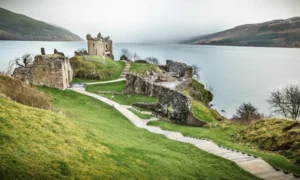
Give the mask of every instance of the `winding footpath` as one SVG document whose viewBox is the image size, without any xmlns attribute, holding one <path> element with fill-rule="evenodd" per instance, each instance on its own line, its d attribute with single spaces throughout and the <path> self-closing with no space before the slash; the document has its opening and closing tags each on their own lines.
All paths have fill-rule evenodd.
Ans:
<svg viewBox="0 0 300 180">
<path fill-rule="evenodd" d="M 213 142 L 209 140 L 203 139 L 198 139 L 190 137 L 184 137 L 181 133 L 172 131 L 162 130 L 161 128 L 152 126 L 146 126 L 149 121 L 141 119 L 129 110 L 128 111 L 128 106 L 121 105 L 116 102 L 96 94 L 90 93 L 82 89 L 71 88 L 73 91 L 92 97 L 112 106 L 122 114 L 137 127 L 142 128 L 154 133 L 164 135 L 169 139 L 177 141 L 191 144 L 202 150 L 229 160 L 234 162 L 243 169 L 260 178 L 268 180 L 300 180 L 300 179 L 292 174 L 289 174 L 279 170 L 275 169 L 263 160 L 259 158 L 237 151 L 227 148 L 219 146 Z"/>
</svg>

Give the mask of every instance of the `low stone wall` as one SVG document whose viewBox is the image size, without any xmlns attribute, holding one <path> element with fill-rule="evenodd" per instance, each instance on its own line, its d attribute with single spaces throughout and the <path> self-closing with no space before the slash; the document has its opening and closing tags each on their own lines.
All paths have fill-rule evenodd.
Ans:
<svg viewBox="0 0 300 180">
<path fill-rule="evenodd" d="M 159 107 L 158 103 L 151 103 L 137 102 L 138 103 L 133 103 L 132 106 L 134 106 L 147 109 L 154 111 L 159 108 Z"/>
<path fill-rule="evenodd" d="M 118 95 L 131 94 L 125 91 L 120 92 L 106 91 L 97 91 L 97 93 L 102 94 L 111 94 Z"/>
<path fill-rule="evenodd" d="M 141 94 L 149 96 L 154 96 L 159 98 L 158 107 L 154 110 L 169 118 L 174 122 L 181 124 L 191 125 L 198 126 L 202 126 L 206 123 L 194 117 L 192 110 L 192 99 L 189 97 L 179 92 L 166 87 L 155 84 L 150 82 L 146 80 L 141 77 L 134 74 L 127 74 L 126 79 L 126 92 Z"/>
</svg>

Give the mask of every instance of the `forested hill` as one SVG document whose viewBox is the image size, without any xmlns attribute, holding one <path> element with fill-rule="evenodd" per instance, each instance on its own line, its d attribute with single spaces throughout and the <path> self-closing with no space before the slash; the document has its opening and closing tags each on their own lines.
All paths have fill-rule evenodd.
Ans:
<svg viewBox="0 0 300 180">
<path fill-rule="evenodd" d="M 24 15 L 15 13 L 0 7 L 0 40 L 21 40 L 44 41 L 79 41 L 83 40 L 80 37 L 65 29 L 57 26 L 51 25 L 45 22 L 36 20 Z"/>
</svg>

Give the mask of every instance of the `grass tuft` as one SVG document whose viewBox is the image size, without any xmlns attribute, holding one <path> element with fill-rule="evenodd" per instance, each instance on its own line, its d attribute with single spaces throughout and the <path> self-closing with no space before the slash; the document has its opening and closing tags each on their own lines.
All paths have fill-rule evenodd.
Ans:
<svg viewBox="0 0 300 180">
<path fill-rule="evenodd" d="M 18 102 L 22 104 L 42 109 L 50 109 L 52 106 L 51 101 L 51 97 L 26 84 L 14 78 L 7 76 L 0 75 L 0 94 L 2 94 L 8 97 L 14 101 Z"/>
</svg>

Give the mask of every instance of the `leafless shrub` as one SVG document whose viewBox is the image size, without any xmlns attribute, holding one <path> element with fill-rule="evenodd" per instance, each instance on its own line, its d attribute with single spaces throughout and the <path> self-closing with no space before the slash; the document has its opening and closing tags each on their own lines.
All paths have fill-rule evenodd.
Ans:
<svg viewBox="0 0 300 180">
<path fill-rule="evenodd" d="M 12 74 L 16 66 L 15 61 L 11 60 L 7 66 L 5 67 L 0 71 L 0 75 L 3 75 L 8 76 Z"/>
<path fill-rule="evenodd" d="M 267 101 L 270 105 L 274 113 L 280 114 L 284 116 L 286 118 L 290 118 L 295 120 L 299 118 L 300 116 L 300 85 L 290 85 L 281 90 L 272 91 L 270 97 Z"/>
<path fill-rule="evenodd" d="M 192 65 L 193 73 L 193 78 L 197 79 L 198 81 L 200 77 L 199 73 L 200 71 L 200 68 L 195 64 Z"/>
<path fill-rule="evenodd" d="M 247 103 L 243 103 L 236 109 L 236 113 L 233 117 L 232 120 L 239 123 L 244 124 L 248 124 L 252 122 L 253 121 L 260 119 L 260 114 L 258 113 L 258 109 L 249 102 Z"/>
<path fill-rule="evenodd" d="M 148 63 L 155 65 L 158 65 L 159 63 L 158 59 L 155 57 L 148 57 L 144 58 L 146 59 Z"/>
<path fill-rule="evenodd" d="M 131 59 L 132 57 L 132 55 L 128 49 L 121 49 L 121 53 L 120 57 L 124 56 L 128 59 Z"/>
<path fill-rule="evenodd" d="M 140 60 L 141 59 L 139 55 L 135 52 L 133 55 L 133 60 L 135 61 L 136 60 Z"/>
</svg>

